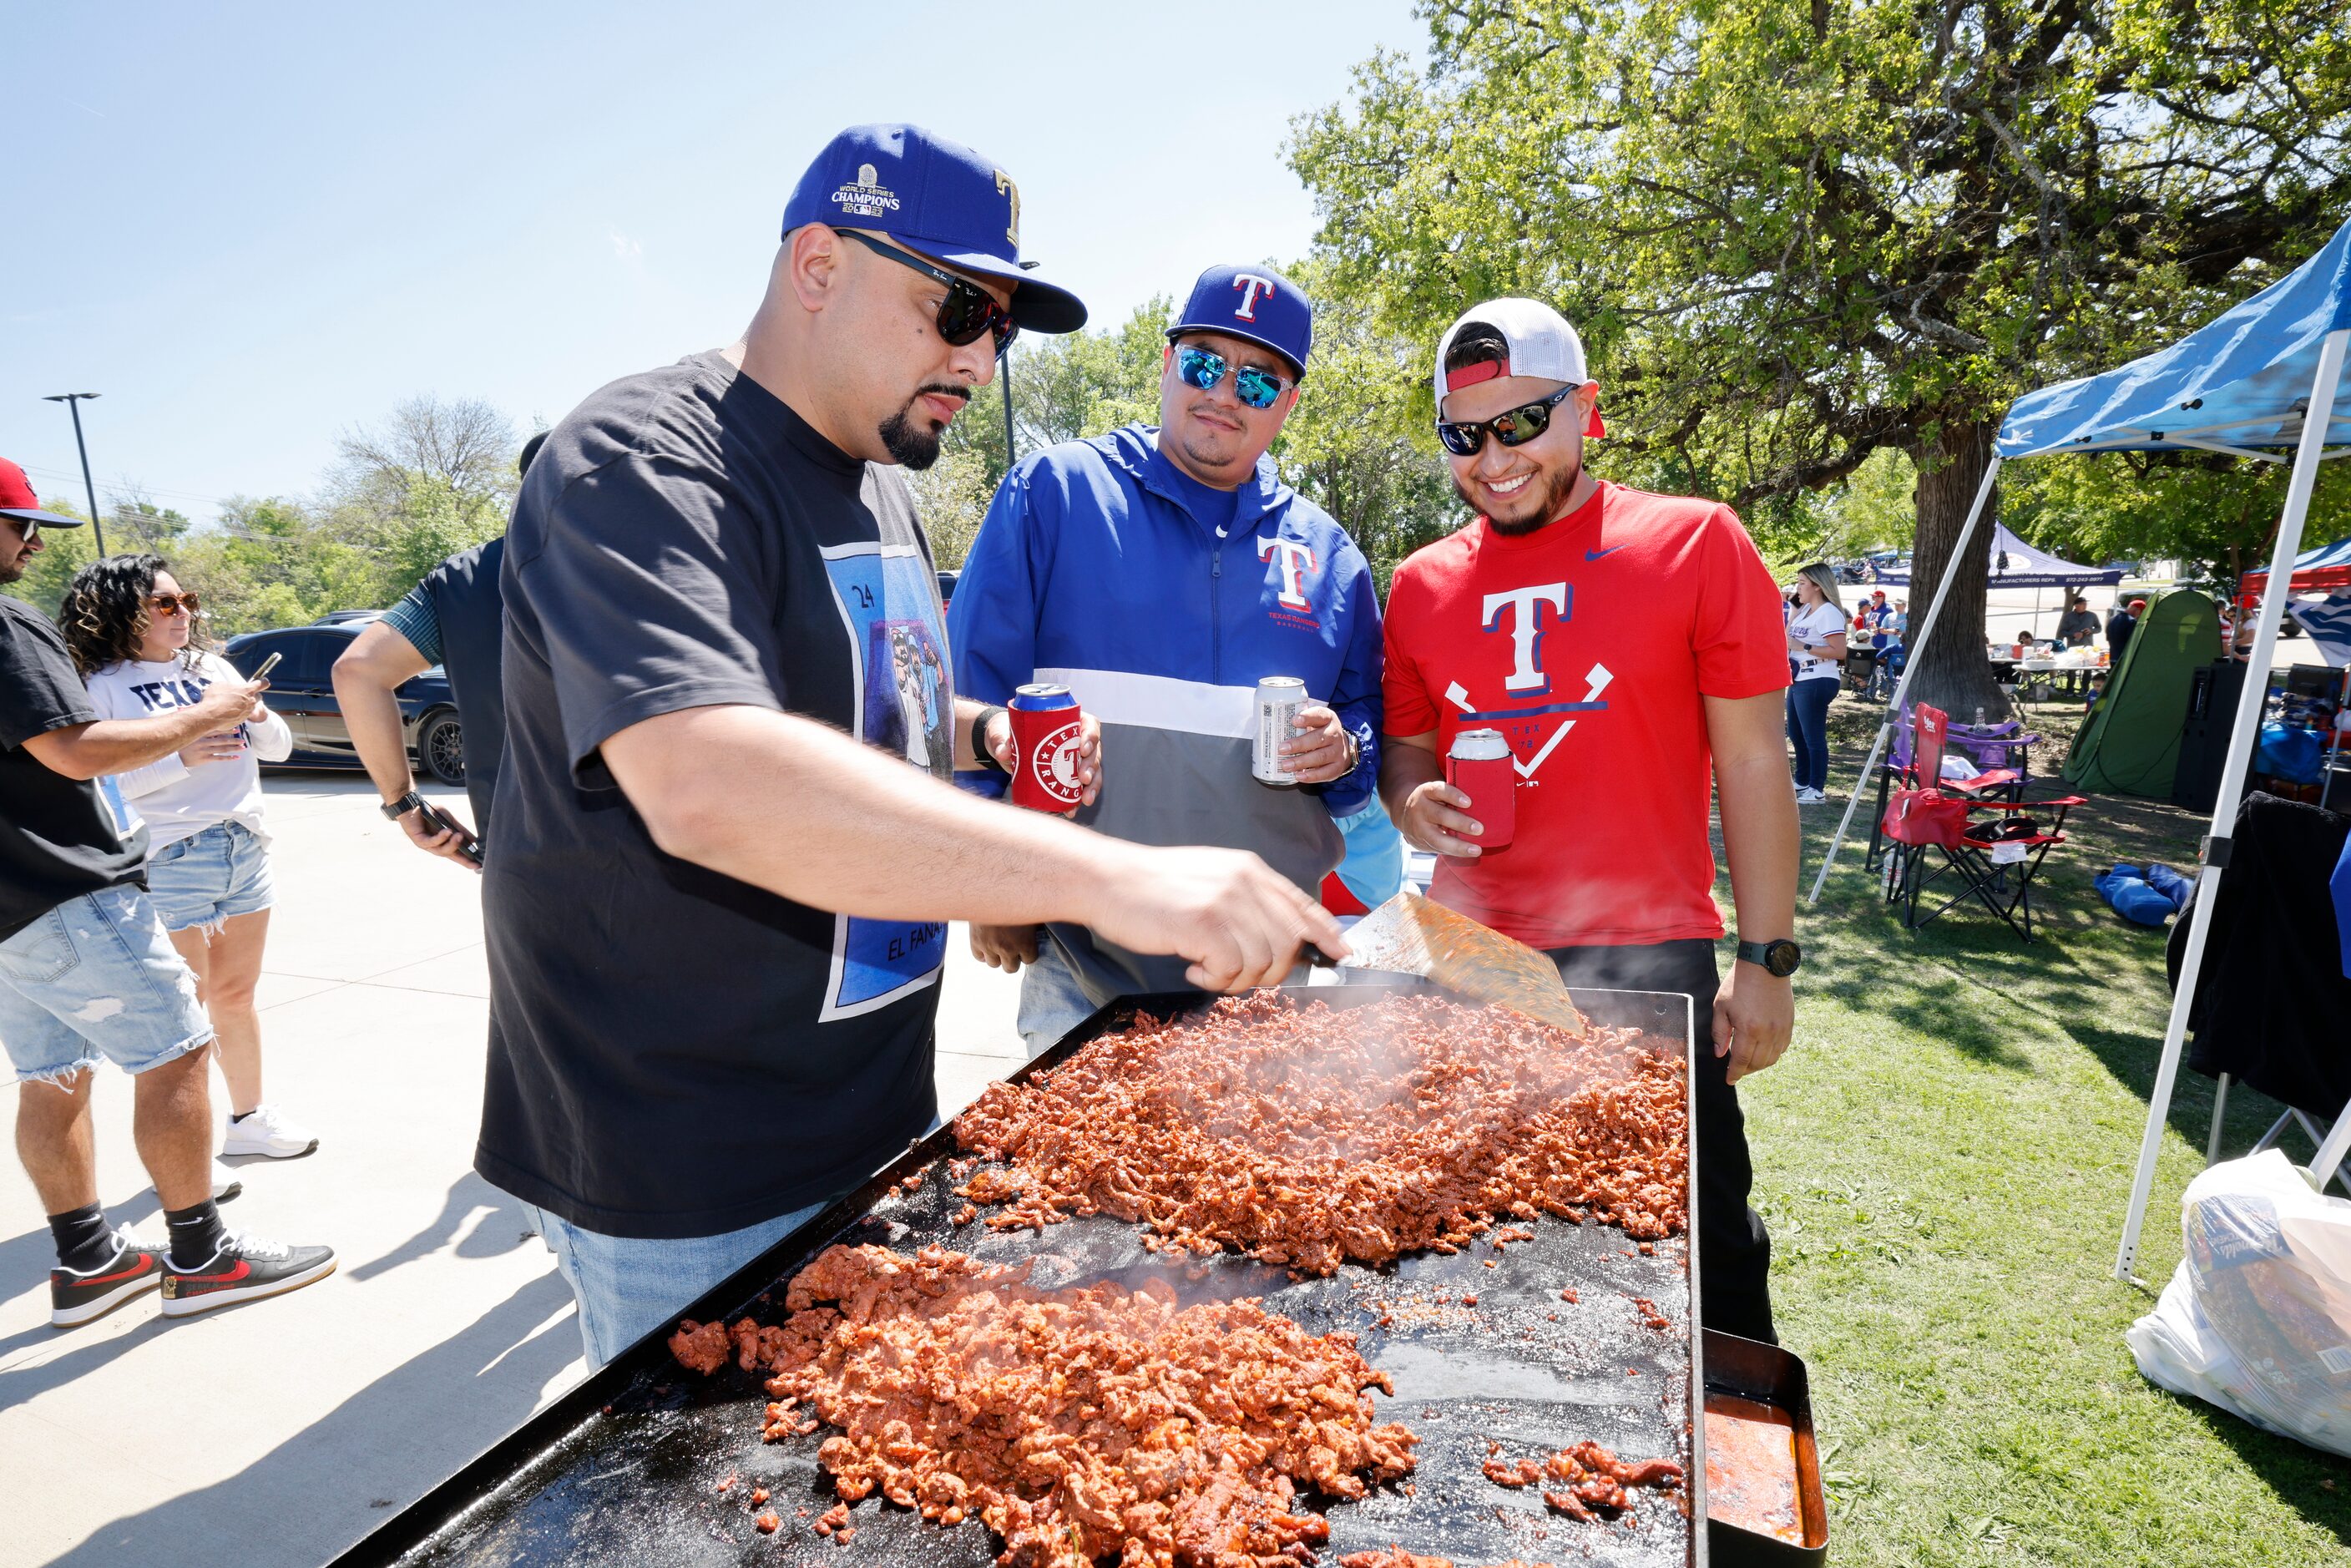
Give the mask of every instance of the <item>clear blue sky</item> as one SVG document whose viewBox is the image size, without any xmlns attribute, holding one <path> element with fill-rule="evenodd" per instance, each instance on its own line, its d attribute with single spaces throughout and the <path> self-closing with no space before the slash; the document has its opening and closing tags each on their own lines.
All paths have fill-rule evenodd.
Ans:
<svg viewBox="0 0 2351 1568">
<path fill-rule="evenodd" d="M 420 392 L 489 399 L 528 431 L 609 379 L 733 340 L 758 301 L 788 190 L 824 138 L 849 122 L 910 119 L 981 150 L 1021 183 L 1024 248 L 1084 297 L 1102 325 L 1217 261 L 1301 256 L 1313 231 L 1312 205 L 1281 156 L 1291 117 L 1344 96 L 1353 66 L 1382 47 L 1420 54 L 1425 34 L 1402 0 L 1170 7 L 1119 5 L 450 4 L 14 6 L 0 26 L 12 88 L 0 152 L 10 237 L 0 245 L 0 454 L 26 465 L 42 496 L 81 500 L 69 419 L 43 393 L 99 391 L 83 411 L 101 494 L 125 480 L 204 520 L 227 495 L 308 494 L 332 456 L 336 435 Z"/>
</svg>

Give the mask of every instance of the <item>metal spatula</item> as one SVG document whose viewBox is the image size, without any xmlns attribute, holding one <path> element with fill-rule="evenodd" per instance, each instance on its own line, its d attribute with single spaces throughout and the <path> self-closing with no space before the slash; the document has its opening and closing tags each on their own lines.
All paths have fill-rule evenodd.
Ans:
<svg viewBox="0 0 2351 1568">
<path fill-rule="evenodd" d="M 1504 1006 L 1580 1037 L 1587 1031 L 1587 1021 L 1572 1001 L 1553 963 L 1536 950 L 1406 889 L 1369 913 L 1348 930 L 1347 940 L 1353 952 L 1344 967 L 1407 974 L 1426 979 L 1471 1000 Z"/>
</svg>

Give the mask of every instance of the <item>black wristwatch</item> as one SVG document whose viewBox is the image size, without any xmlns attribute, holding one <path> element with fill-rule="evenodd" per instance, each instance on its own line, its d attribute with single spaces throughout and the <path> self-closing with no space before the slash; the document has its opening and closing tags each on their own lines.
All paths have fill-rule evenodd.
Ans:
<svg viewBox="0 0 2351 1568">
<path fill-rule="evenodd" d="M 995 716 L 1007 711 L 1003 707 L 992 705 L 984 707 L 974 722 L 970 733 L 971 749 L 981 767 L 1009 777 L 1008 771 L 995 757 L 987 745 L 986 731 Z"/>
<path fill-rule="evenodd" d="M 1736 951 L 1737 959 L 1757 965 L 1774 977 L 1785 978 L 1796 972 L 1802 962 L 1802 948 L 1793 939 L 1782 938 L 1765 942 L 1739 941 Z"/>
<path fill-rule="evenodd" d="M 410 811 L 423 810 L 428 803 L 413 788 L 399 798 L 380 807 L 382 815 L 388 820 L 396 821 Z"/>
</svg>

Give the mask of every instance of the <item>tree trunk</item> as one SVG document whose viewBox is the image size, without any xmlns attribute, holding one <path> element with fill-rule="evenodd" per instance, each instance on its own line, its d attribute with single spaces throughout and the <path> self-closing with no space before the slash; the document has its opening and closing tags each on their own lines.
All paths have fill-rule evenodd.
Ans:
<svg viewBox="0 0 2351 1568">
<path fill-rule="evenodd" d="M 1993 677 L 1985 647 L 1987 576 L 1997 492 L 1978 521 L 1965 558 L 1959 561 L 1929 643 L 1911 652 L 1911 699 L 1941 708 L 1959 723 L 1971 723 L 1979 707 L 1993 721 L 2008 716 L 2009 706 Z M 1949 421 L 1942 425 L 1936 441 L 1911 449 L 1918 472 L 1916 494 L 1917 528 L 1913 554 L 1909 613 L 1914 632 L 1923 622 L 1993 454 L 1996 426 L 1989 422 Z"/>
</svg>

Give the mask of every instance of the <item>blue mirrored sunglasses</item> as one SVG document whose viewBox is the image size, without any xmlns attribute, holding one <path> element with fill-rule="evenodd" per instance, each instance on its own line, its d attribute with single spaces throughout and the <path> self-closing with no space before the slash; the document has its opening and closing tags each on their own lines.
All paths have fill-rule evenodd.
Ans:
<svg viewBox="0 0 2351 1568">
<path fill-rule="evenodd" d="M 1231 368 L 1224 356 L 1195 346 L 1180 345 L 1176 349 L 1176 363 L 1179 378 L 1198 390 L 1210 391 L 1218 385 Z M 1270 407 L 1295 382 L 1260 367 L 1246 366 L 1232 370 L 1237 397 L 1247 406 L 1259 411 Z"/>
</svg>

